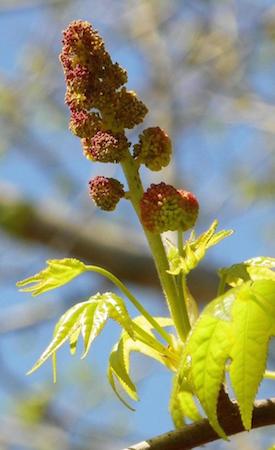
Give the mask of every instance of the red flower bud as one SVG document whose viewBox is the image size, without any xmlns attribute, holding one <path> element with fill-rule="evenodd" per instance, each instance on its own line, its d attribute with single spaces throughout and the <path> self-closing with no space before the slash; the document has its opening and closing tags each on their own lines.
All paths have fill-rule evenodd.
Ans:
<svg viewBox="0 0 275 450">
<path fill-rule="evenodd" d="M 134 145 L 134 156 L 142 163 L 146 165 L 150 170 L 155 171 L 160 170 L 168 165 L 170 161 L 172 149 L 171 141 L 167 134 L 159 127 L 152 127 L 144 130 L 142 134 L 139 137 L 139 144 Z"/>
<path fill-rule="evenodd" d="M 97 177 L 89 181 L 89 194 L 97 206 L 103 210 L 110 211 L 114 210 L 116 206 L 120 199 L 120 198 L 124 197 L 124 193 L 123 186 L 119 181 L 113 178 L 109 178 L 102 176 L 97 176 Z"/>
<path fill-rule="evenodd" d="M 125 156 L 126 152 L 130 145 L 126 137 L 123 133 L 115 133 L 108 131 L 99 131 L 90 139 L 83 139 L 83 148 L 85 156 L 89 159 L 93 161 L 106 162 L 118 162 L 122 160 Z"/>
<path fill-rule="evenodd" d="M 141 219 L 145 227 L 150 231 L 154 233 L 161 233 L 167 231 L 171 231 L 180 230 L 185 231 L 193 227 L 196 221 L 198 215 L 199 205 L 197 200 L 193 193 L 182 190 L 177 190 L 174 187 L 163 182 L 159 184 L 152 184 L 144 194 L 141 200 Z"/>
</svg>

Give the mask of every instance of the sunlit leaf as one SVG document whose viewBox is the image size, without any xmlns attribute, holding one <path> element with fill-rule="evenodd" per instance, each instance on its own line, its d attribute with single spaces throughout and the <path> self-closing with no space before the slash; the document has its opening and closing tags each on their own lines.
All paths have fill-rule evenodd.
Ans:
<svg viewBox="0 0 275 450">
<path fill-rule="evenodd" d="M 177 275 L 182 272 L 186 275 L 197 266 L 204 257 L 209 248 L 217 244 L 222 240 L 231 235 L 234 231 L 230 230 L 222 230 L 216 233 L 215 232 L 219 222 L 216 220 L 211 225 L 209 229 L 196 238 L 194 233 L 191 234 L 189 239 L 185 243 L 182 250 L 183 255 L 181 256 L 178 249 L 172 243 L 168 241 L 168 253 L 169 267 L 168 274 Z"/>
<path fill-rule="evenodd" d="M 254 400 L 260 383 L 264 375 L 270 337 L 275 334 L 275 281 L 270 279 L 245 282 L 241 285 L 231 289 L 210 303 L 204 310 L 191 331 L 184 350 L 177 378 L 178 382 L 178 392 L 184 392 L 191 387 L 193 394 L 197 396 L 212 426 L 221 437 L 227 438 L 217 419 L 217 402 L 220 389 L 225 380 L 225 367 L 228 366 L 232 385 L 238 402 L 244 427 L 249 430 L 251 426 L 251 420 Z"/>
<path fill-rule="evenodd" d="M 228 268 L 223 268 L 219 270 L 219 274 L 223 279 L 225 283 L 233 287 L 240 285 L 244 282 L 250 280 L 254 281 L 264 279 L 268 279 L 275 280 L 275 272 L 271 269 L 275 269 L 275 258 L 265 257 L 258 257 L 247 260 L 241 263 L 235 264 Z"/>
<path fill-rule="evenodd" d="M 221 385 L 224 381 L 225 363 L 228 358 L 228 353 L 231 345 L 230 324 L 217 318 L 206 315 L 201 319 L 200 326 L 192 336 L 189 345 L 190 354 L 192 359 L 191 371 L 191 375 L 195 391 L 204 409 L 211 424 L 215 430 L 221 437 L 226 438 L 226 436 L 219 424 L 217 416 L 217 405 L 218 397 Z"/>
<path fill-rule="evenodd" d="M 191 327 L 194 325 L 199 316 L 199 312 L 198 305 L 191 293 L 187 285 L 187 283 L 184 283 L 183 289 L 185 302 L 186 302 L 186 306 Z"/>
<path fill-rule="evenodd" d="M 114 347 L 110 355 L 108 371 L 108 378 L 111 385 L 115 392 L 123 403 L 129 407 L 128 403 L 121 396 L 116 386 L 115 379 L 119 382 L 124 391 L 134 400 L 138 400 L 136 388 L 130 377 L 130 356 L 131 352 L 139 352 L 158 361 L 166 366 L 170 368 L 175 364 L 173 352 L 161 345 L 157 345 L 156 341 L 152 332 L 152 327 L 143 316 L 133 319 L 133 327 L 135 331 L 136 339 L 135 341 L 127 334 L 123 331 L 119 340 Z M 172 322 L 170 318 L 155 318 L 159 325 L 163 327 L 171 326 Z"/>
<path fill-rule="evenodd" d="M 18 282 L 17 281 L 17 285 L 21 291 L 27 292 L 31 292 L 34 297 L 48 291 L 59 287 L 71 281 L 71 280 L 87 270 L 85 264 L 80 261 L 76 259 L 70 258 L 66 258 L 61 260 L 47 260 L 48 267 L 43 270 L 35 275 Z"/>
<path fill-rule="evenodd" d="M 230 352 L 232 363 L 230 367 L 230 377 L 235 394 L 238 401 L 244 427 L 248 430 L 251 428 L 251 422 L 254 400 L 260 383 L 263 377 L 266 365 L 269 339 L 274 332 L 274 328 L 275 308 L 275 281 L 265 280 L 267 281 L 257 281 L 250 285 L 245 285 L 239 292 L 237 301 L 234 304 L 232 310 L 232 328 L 234 343 Z"/>
<path fill-rule="evenodd" d="M 183 355 L 183 359 L 178 378 L 180 384 L 184 378 L 192 385 L 195 394 L 198 398 L 211 424 L 215 430 L 221 437 L 226 438 L 226 436 L 219 424 L 217 416 L 217 405 L 218 397 L 221 386 L 224 381 L 225 365 L 228 358 L 230 348 L 232 341 L 230 328 L 231 322 L 231 313 L 232 305 L 236 297 L 236 290 L 232 289 L 230 293 L 225 294 L 209 304 L 203 312 L 192 330 L 186 345 Z M 185 392 L 185 386 L 179 386 L 179 392 Z"/>
<path fill-rule="evenodd" d="M 169 405 L 169 409 L 175 428 L 181 428 L 185 425 L 187 419 L 194 421 L 202 420 L 202 417 L 196 404 L 194 396 L 191 392 L 183 389 L 179 390 L 179 386 L 177 374 L 173 382 L 173 387 L 170 399 Z"/>
<path fill-rule="evenodd" d="M 32 368 L 29 373 L 31 373 L 37 369 L 51 356 L 68 340 L 71 348 L 71 352 L 74 353 L 79 335 L 82 334 L 84 343 L 84 352 L 82 357 L 86 356 L 94 339 L 102 330 L 109 317 L 118 322 L 133 339 L 134 333 L 131 319 L 129 315 L 122 299 L 115 294 L 108 292 L 103 294 L 97 294 L 91 297 L 88 301 L 76 304 L 66 312 L 62 316 L 56 325 L 53 338 L 49 345 Z"/>
</svg>

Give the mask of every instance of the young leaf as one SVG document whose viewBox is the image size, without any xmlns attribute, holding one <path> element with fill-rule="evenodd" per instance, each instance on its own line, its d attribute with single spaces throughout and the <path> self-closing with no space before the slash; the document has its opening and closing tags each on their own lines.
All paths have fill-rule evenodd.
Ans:
<svg viewBox="0 0 275 450">
<path fill-rule="evenodd" d="M 48 267 L 43 270 L 35 275 L 18 282 L 17 281 L 17 285 L 21 291 L 27 292 L 31 292 L 34 297 L 48 291 L 59 287 L 71 281 L 71 280 L 87 270 L 85 264 L 80 261 L 76 259 L 70 258 L 66 258 L 61 260 L 47 260 Z"/>
<path fill-rule="evenodd" d="M 86 356 L 95 337 L 100 333 L 108 318 L 115 320 L 123 328 L 124 328 L 129 336 L 134 340 L 134 334 L 132 320 L 129 315 L 122 299 L 114 293 L 108 292 L 104 294 L 96 294 L 90 304 L 82 315 L 80 325 L 84 343 L 84 353 L 82 359 Z M 93 318 L 91 322 L 91 317 Z"/>
<path fill-rule="evenodd" d="M 230 289 L 207 306 L 194 326 L 188 338 L 183 354 L 178 375 L 178 392 L 184 392 L 189 386 L 198 398 L 205 411 L 212 426 L 219 435 L 225 439 L 225 435 L 218 422 L 217 415 L 217 403 L 219 391 L 224 379 L 224 373 L 226 362 L 230 358 L 232 362 L 229 369 L 232 386 L 238 402 L 244 427 L 250 430 L 253 404 L 259 385 L 264 375 L 266 363 L 268 344 L 270 337 L 275 334 L 275 281 L 270 279 L 245 282 L 240 286 Z"/>
<path fill-rule="evenodd" d="M 135 341 L 127 334 L 123 331 L 118 342 L 115 345 L 110 355 L 108 371 L 108 379 L 113 389 L 123 403 L 128 407 L 130 407 L 121 396 L 116 388 L 115 379 L 119 381 L 122 387 L 129 396 L 134 400 L 138 400 L 136 388 L 130 377 L 130 355 L 133 351 L 141 353 L 156 360 L 170 368 L 170 366 L 174 364 L 173 353 L 161 345 L 158 346 L 156 341 L 152 332 L 152 326 L 141 316 L 133 319 L 133 327 L 135 331 L 136 340 Z M 172 325 L 172 322 L 170 318 L 155 318 L 159 325 L 163 327 Z"/>
<path fill-rule="evenodd" d="M 184 298 L 186 303 L 186 306 L 191 327 L 193 327 L 195 323 L 199 316 L 199 311 L 197 303 L 191 293 L 188 287 L 186 281 L 183 285 Z"/>
<path fill-rule="evenodd" d="M 81 332 L 81 328 L 79 327 L 70 335 L 69 339 L 70 349 L 71 355 L 74 355 L 76 352 L 78 339 Z"/>
<path fill-rule="evenodd" d="M 179 382 L 179 392 L 183 392 L 187 389 L 181 385 L 183 379 L 191 384 L 194 392 L 197 396 L 212 426 L 220 436 L 226 439 L 226 435 L 219 424 L 217 416 L 217 405 L 218 397 L 221 386 L 224 381 L 225 365 L 232 343 L 231 332 L 230 328 L 231 324 L 231 309 L 237 293 L 232 290 L 209 304 L 203 312 L 192 330 L 187 342 L 184 351 L 178 378 Z"/>
<path fill-rule="evenodd" d="M 218 225 L 218 221 L 216 219 L 211 225 L 208 230 L 203 233 L 196 239 L 194 233 L 191 234 L 189 240 L 184 244 L 183 251 L 183 256 L 180 256 L 177 248 L 173 244 L 168 241 L 169 248 L 168 251 L 169 268 L 168 273 L 174 275 L 178 275 L 181 271 L 186 275 L 198 265 L 200 261 L 204 258 L 207 250 L 211 247 L 217 244 L 226 237 L 230 236 L 234 232 L 231 230 L 222 230 L 215 234 L 216 229 Z"/>
<path fill-rule="evenodd" d="M 109 358 L 109 363 L 107 375 L 111 386 L 118 397 L 128 408 L 132 409 L 119 393 L 116 387 L 115 378 L 118 380 L 125 391 L 133 400 L 137 401 L 138 399 L 136 388 L 129 375 L 129 349 L 127 349 L 127 344 L 125 339 L 121 338 L 118 343 L 114 346 Z"/>
<path fill-rule="evenodd" d="M 232 310 L 232 330 L 234 342 L 230 354 L 232 361 L 230 368 L 230 376 L 235 394 L 238 401 L 244 427 L 248 430 L 251 428 L 251 422 L 254 400 L 260 383 L 263 377 L 266 365 L 268 345 L 269 340 L 274 329 L 275 305 L 275 282 L 270 280 L 258 281 L 244 285 L 238 294 L 237 300 L 234 304 Z"/>
<path fill-rule="evenodd" d="M 131 319 L 124 304 L 122 299 L 115 294 L 107 292 L 103 294 L 96 294 L 87 301 L 75 305 L 66 312 L 60 319 L 56 325 L 52 341 L 29 372 L 29 374 L 33 372 L 37 369 L 51 356 L 68 340 L 70 343 L 72 353 L 74 353 L 79 335 L 81 332 L 84 342 L 84 353 L 82 357 L 86 356 L 95 337 L 100 333 L 108 318 L 114 319 L 121 325 L 132 338 L 134 338 L 134 333 Z"/>
<path fill-rule="evenodd" d="M 193 392 L 183 389 L 179 390 L 178 373 L 173 380 L 173 384 L 172 391 L 169 404 L 169 410 L 176 429 L 177 428 L 182 428 L 186 423 L 186 419 L 189 419 L 193 421 L 199 421 L 202 417 L 195 402 Z"/>
<path fill-rule="evenodd" d="M 241 263 L 235 264 L 228 268 L 223 268 L 219 270 L 219 275 L 223 278 L 225 283 L 233 287 L 236 286 L 241 285 L 243 282 L 251 280 L 253 281 L 263 279 L 268 279 L 275 280 L 275 273 L 271 270 L 275 268 L 275 258 L 265 257 L 258 257 L 247 260 Z"/>
<path fill-rule="evenodd" d="M 230 328 L 230 324 L 217 318 L 205 315 L 202 319 L 199 330 L 192 335 L 191 349 L 192 359 L 191 373 L 192 379 L 196 393 L 204 409 L 211 424 L 215 430 L 221 437 L 226 438 L 225 434 L 218 422 L 217 415 L 217 402 L 220 389 L 224 379 L 225 367 L 225 363 L 227 359 L 231 343 Z"/>
</svg>

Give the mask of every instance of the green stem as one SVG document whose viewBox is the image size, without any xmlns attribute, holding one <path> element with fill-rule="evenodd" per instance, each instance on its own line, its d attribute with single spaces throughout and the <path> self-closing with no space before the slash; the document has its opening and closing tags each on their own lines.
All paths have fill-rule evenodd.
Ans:
<svg viewBox="0 0 275 450">
<path fill-rule="evenodd" d="M 182 307 L 182 302 L 178 302 L 177 288 L 174 278 L 166 272 L 168 271 L 169 265 L 166 253 L 161 238 L 160 234 L 154 234 L 148 231 L 143 227 L 144 232 L 151 250 L 157 270 L 161 285 L 165 295 L 170 313 L 175 325 L 178 334 L 182 341 L 185 341 L 189 330 L 185 325 L 184 311 Z M 143 226 L 140 217 L 140 201 L 144 192 L 138 170 L 138 166 L 131 156 L 129 152 L 121 164 L 129 186 L 130 199 L 142 226 Z"/>
<path fill-rule="evenodd" d="M 114 275 L 105 269 L 97 266 L 90 265 L 86 266 L 88 270 L 98 273 L 103 276 L 107 278 L 115 284 L 128 298 L 131 302 L 136 308 L 147 320 L 152 326 L 162 337 L 170 346 L 171 342 L 171 337 L 157 322 L 150 314 L 140 303 L 122 282 Z"/>
<path fill-rule="evenodd" d="M 225 282 L 225 277 L 223 274 L 220 279 L 219 285 L 218 287 L 217 296 L 219 296 L 223 294 L 225 289 L 226 281 Z"/>
<path fill-rule="evenodd" d="M 189 332 L 191 328 L 187 309 L 185 296 L 184 291 L 184 286 L 186 283 L 186 279 L 185 275 L 181 272 L 177 277 L 178 297 L 179 303 L 181 303 L 183 312 L 184 328 Z M 179 256 L 183 257 L 183 233 L 182 231 L 178 231 L 178 246 Z"/>
<path fill-rule="evenodd" d="M 143 344 L 156 351 L 167 358 L 170 362 L 172 361 L 173 363 L 175 368 L 177 368 L 179 364 L 179 358 L 172 346 L 166 347 L 155 338 L 156 337 L 150 334 L 141 327 L 135 322 L 133 322 L 133 328 L 138 340 L 143 343 Z"/>
</svg>

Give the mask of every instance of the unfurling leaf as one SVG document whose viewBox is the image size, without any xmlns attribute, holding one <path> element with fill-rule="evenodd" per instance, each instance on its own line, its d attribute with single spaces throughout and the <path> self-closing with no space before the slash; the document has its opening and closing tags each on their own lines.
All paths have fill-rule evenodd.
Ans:
<svg viewBox="0 0 275 450">
<path fill-rule="evenodd" d="M 266 279 L 270 279 L 275 281 L 275 272 L 271 269 L 275 269 L 275 258 L 267 257 L 257 257 L 248 260 L 241 263 L 235 264 L 228 268 L 223 268 L 219 270 L 219 274 L 221 278 L 223 278 L 224 282 L 232 287 L 240 285 L 244 282 L 251 280 L 253 281 Z"/>
<path fill-rule="evenodd" d="M 269 339 L 275 332 L 274 320 L 275 316 L 275 280 L 268 279 L 245 282 L 241 285 L 231 289 L 210 303 L 201 314 L 190 334 L 185 347 L 180 365 L 178 376 L 178 393 L 186 391 L 186 386 L 192 388 L 192 393 L 197 396 L 212 426 L 221 437 L 227 438 L 217 419 L 217 402 L 220 389 L 225 380 L 225 371 L 228 361 L 232 386 L 238 402 L 244 427 L 248 430 L 251 428 L 251 420 L 254 400 L 265 371 Z"/>
<path fill-rule="evenodd" d="M 118 322 L 126 331 L 131 338 L 134 339 L 134 334 L 132 322 L 122 299 L 113 293 L 108 292 L 103 294 L 97 294 L 93 296 L 87 301 L 75 305 L 62 315 L 55 328 L 54 335 L 52 341 L 32 368 L 29 373 L 33 372 L 37 369 L 51 356 L 55 354 L 58 349 L 68 340 L 71 348 L 71 353 L 75 352 L 77 341 L 80 334 L 82 335 L 84 343 L 84 351 L 82 358 L 86 356 L 94 339 L 98 336 L 109 317 Z"/>
<path fill-rule="evenodd" d="M 234 231 L 230 230 L 222 230 L 216 233 L 215 232 L 219 222 L 216 219 L 211 225 L 208 230 L 203 233 L 197 238 L 195 237 L 195 233 L 193 232 L 183 246 L 182 257 L 179 252 L 179 251 L 172 243 L 168 242 L 169 247 L 168 250 L 169 267 L 168 274 L 177 275 L 182 272 L 186 275 L 197 266 L 204 257 L 209 248 L 217 244 L 222 240 L 231 235 Z"/>
<path fill-rule="evenodd" d="M 169 404 L 169 410 L 176 429 L 181 428 L 186 424 L 186 419 L 189 419 L 193 421 L 197 421 L 203 418 L 202 417 L 196 404 L 194 396 L 191 390 L 185 390 L 180 386 L 178 378 L 178 374 L 176 374 L 173 383 L 172 391 Z"/>
<path fill-rule="evenodd" d="M 17 282 L 17 286 L 24 292 L 31 292 L 34 297 L 48 291 L 59 287 L 71 281 L 71 280 L 87 270 L 86 265 L 77 259 L 69 258 L 59 260 L 47 260 L 48 267 L 45 268 L 45 269 L 33 276 L 25 279 L 21 281 Z"/>
<path fill-rule="evenodd" d="M 199 316 L 199 312 L 198 305 L 191 293 L 188 287 L 186 281 L 183 285 L 184 298 L 186 303 L 187 312 L 188 312 L 189 321 L 191 325 L 192 328 Z"/>
<path fill-rule="evenodd" d="M 176 356 L 173 350 L 165 347 L 157 341 L 156 341 L 152 332 L 152 326 L 148 323 L 144 317 L 140 316 L 133 320 L 133 329 L 135 330 L 136 340 L 131 339 L 129 335 L 123 331 L 118 342 L 114 346 L 110 355 L 108 371 L 108 379 L 113 389 L 123 403 L 128 407 L 132 409 L 119 393 L 115 382 L 115 378 L 124 390 L 133 400 L 138 400 L 136 388 L 130 377 L 130 355 L 132 351 L 141 353 L 158 361 L 166 366 L 175 370 Z M 154 318 L 160 326 L 165 327 L 173 325 L 171 318 Z"/>
</svg>

